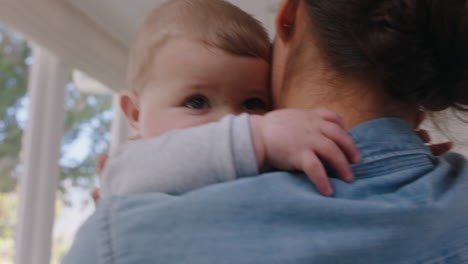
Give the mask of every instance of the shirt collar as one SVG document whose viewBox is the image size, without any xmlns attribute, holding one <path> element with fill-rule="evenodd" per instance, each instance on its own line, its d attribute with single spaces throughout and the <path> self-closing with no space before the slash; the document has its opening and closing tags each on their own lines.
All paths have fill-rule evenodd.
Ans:
<svg viewBox="0 0 468 264">
<path fill-rule="evenodd" d="M 433 166 L 434 158 L 430 150 L 414 132 L 408 123 L 401 119 L 395 118 L 382 118 L 363 123 L 355 127 L 349 131 L 361 153 L 362 160 L 359 164 L 353 165 L 353 170 L 357 177 L 362 176 L 375 176 L 384 173 L 401 170 L 409 167 L 422 165 Z"/>
</svg>

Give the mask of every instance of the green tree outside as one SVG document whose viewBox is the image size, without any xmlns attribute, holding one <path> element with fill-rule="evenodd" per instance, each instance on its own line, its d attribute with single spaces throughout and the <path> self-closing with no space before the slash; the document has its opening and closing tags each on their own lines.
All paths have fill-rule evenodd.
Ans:
<svg viewBox="0 0 468 264">
<path fill-rule="evenodd" d="M 27 94 L 27 83 L 29 66 L 33 61 L 30 48 L 25 40 L 18 34 L 4 26 L 0 25 L 0 192 L 8 192 L 15 191 L 18 174 L 20 170 L 18 167 L 20 156 L 22 136 L 25 125 L 25 115 L 28 103 Z M 63 180 L 73 180 L 73 186 L 87 188 L 93 185 L 95 173 L 95 159 L 98 154 L 107 151 L 110 136 L 109 127 L 112 117 L 111 107 L 112 99 L 109 95 L 84 94 L 79 92 L 72 82 L 66 87 L 65 134 L 62 141 L 62 156 L 72 157 L 74 155 L 67 155 L 70 145 L 77 142 L 75 140 L 85 137 L 91 142 L 89 152 L 84 159 L 80 160 L 69 159 L 61 161 L 61 190 L 64 194 Z"/>
</svg>

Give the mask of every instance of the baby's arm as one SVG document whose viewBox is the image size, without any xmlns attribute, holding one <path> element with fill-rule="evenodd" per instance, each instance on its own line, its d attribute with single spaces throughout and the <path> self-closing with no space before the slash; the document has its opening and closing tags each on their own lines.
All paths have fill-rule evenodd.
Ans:
<svg viewBox="0 0 468 264">
<path fill-rule="evenodd" d="M 348 160 L 357 161 L 359 156 L 352 140 L 342 126 L 336 114 L 327 110 L 304 111 L 300 110 L 281 110 L 272 112 L 264 116 L 250 116 L 246 115 L 225 117 L 221 121 L 187 129 L 173 131 L 156 138 L 134 141 L 126 144 L 111 156 L 104 169 L 102 180 L 102 196 L 149 192 L 164 192 L 172 194 L 178 194 L 213 184 L 232 180 L 239 178 L 257 175 L 259 170 L 266 164 L 278 169 L 305 171 L 320 192 L 329 196 L 332 192 L 328 179 L 319 158 L 332 164 L 345 180 L 352 180 L 352 175 Z"/>
<path fill-rule="evenodd" d="M 224 117 L 221 121 L 187 129 L 175 130 L 155 138 L 136 140 L 125 144 L 109 157 L 104 168 L 101 180 L 101 193 L 102 197 L 114 195 L 123 195 L 148 192 L 163 192 L 173 194 L 178 194 L 213 184 L 233 180 L 240 177 L 252 176 L 258 174 L 258 168 L 251 140 L 248 115 L 234 116 Z"/>
</svg>

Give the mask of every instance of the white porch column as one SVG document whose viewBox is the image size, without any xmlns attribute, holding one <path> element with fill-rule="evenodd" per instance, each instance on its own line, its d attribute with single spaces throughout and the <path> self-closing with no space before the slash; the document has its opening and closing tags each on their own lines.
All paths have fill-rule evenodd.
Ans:
<svg viewBox="0 0 468 264">
<path fill-rule="evenodd" d="M 63 65 L 59 59 L 39 47 L 33 47 L 34 62 L 29 72 L 29 98 L 30 102 L 29 119 L 25 134 L 22 153 L 24 170 L 20 180 L 20 194 L 18 214 L 18 221 L 16 229 L 16 249 L 15 264 L 46 264 L 50 263 L 53 224 L 54 220 L 54 208 L 59 175 L 58 160 L 59 162 L 61 141 L 64 131 L 64 114 L 65 86 L 68 80 L 69 72 L 67 67 Z"/>
<path fill-rule="evenodd" d="M 113 96 L 113 109 L 114 117 L 112 121 L 111 128 L 111 136 L 110 149 L 110 153 L 113 153 L 115 150 L 121 143 L 126 141 L 131 135 L 131 129 L 123 113 L 120 108 L 120 96 L 117 94 Z"/>
</svg>

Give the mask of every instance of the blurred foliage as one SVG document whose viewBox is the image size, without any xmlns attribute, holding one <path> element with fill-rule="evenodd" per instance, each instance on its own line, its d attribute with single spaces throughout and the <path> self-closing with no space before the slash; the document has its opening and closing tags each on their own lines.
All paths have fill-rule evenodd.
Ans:
<svg viewBox="0 0 468 264">
<path fill-rule="evenodd" d="M 28 75 L 28 62 L 30 59 L 30 50 L 25 42 L 21 40 L 19 36 L 3 27 L 0 27 L 0 192 L 9 192 L 16 186 L 15 170 L 19 161 L 18 155 L 20 150 L 22 135 L 22 129 L 17 118 L 17 111 L 22 105 L 22 100 L 26 92 L 26 82 Z"/>
<path fill-rule="evenodd" d="M 75 187 L 89 188 L 94 185 L 95 169 L 95 159 L 98 154 L 107 151 L 110 137 L 109 128 L 112 117 L 111 107 L 112 99 L 110 95 L 83 94 L 79 92 L 74 84 L 70 82 L 66 87 L 65 120 L 65 134 L 63 138 L 61 151 L 62 157 L 60 161 L 61 169 L 60 194 L 66 194 L 66 187 L 71 183 Z M 20 159 L 21 144 L 23 132 L 26 124 L 28 103 L 27 92 L 28 68 L 33 62 L 30 48 L 24 39 L 18 34 L 4 26 L 0 25 L 0 192 L 7 193 L 15 190 L 18 176 L 21 172 Z"/>
<path fill-rule="evenodd" d="M 0 264 L 10 263 L 13 258 L 14 246 L 14 228 L 16 221 L 16 215 L 17 199 L 15 194 L 0 193 L 0 256 Z"/>
</svg>

